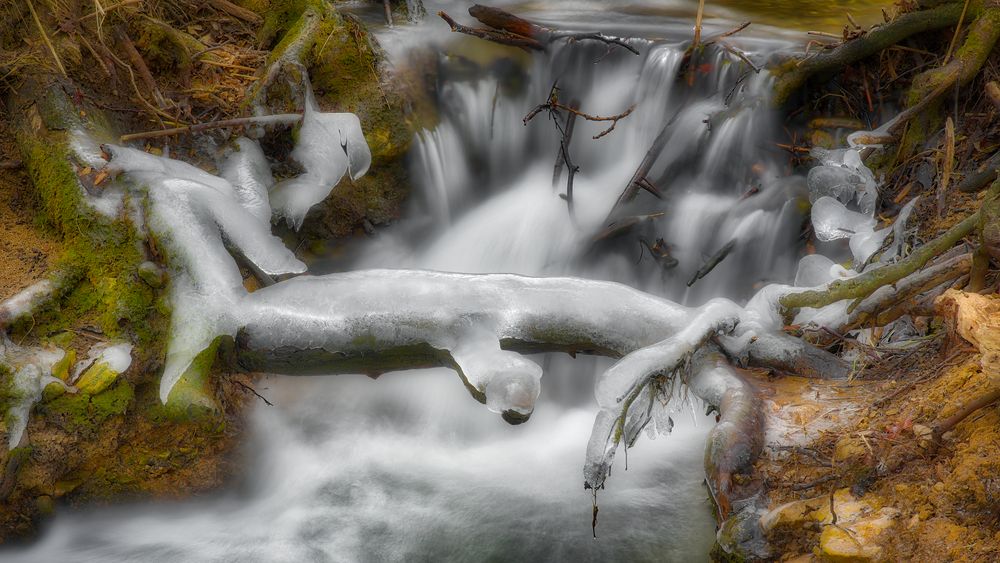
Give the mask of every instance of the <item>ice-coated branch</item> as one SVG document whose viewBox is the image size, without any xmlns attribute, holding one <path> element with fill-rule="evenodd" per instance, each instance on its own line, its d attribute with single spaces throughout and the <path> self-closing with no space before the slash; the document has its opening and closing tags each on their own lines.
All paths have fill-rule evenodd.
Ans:
<svg viewBox="0 0 1000 563">
<path fill-rule="evenodd" d="M 695 351 L 714 335 L 733 332 L 744 310 L 731 301 L 719 299 L 710 302 L 692 314 L 682 330 L 659 342 L 628 354 L 599 377 L 595 391 L 600 410 L 596 419 L 587 452 L 587 459 L 584 470 L 585 488 L 601 488 L 609 473 L 617 447 L 624 437 L 631 441 L 649 420 L 654 393 L 648 388 L 654 377 L 662 376 L 674 377 Z"/>
<path fill-rule="evenodd" d="M 904 259 L 896 263 L 867 271 L 859 276 L 846 280 L 834 281 L 825 289 L 810 290 L 785 294 L 780 300 L 781 305 L 789 311 L 803 307 L 820 308 L 841 300 L 865 298 L 884 285 L 895 283 L 924 266 L 931 259 L 947 250 L 975 229 L 979 221 L 979 213 L 977 212 L 954 226 L 938 237 L 920 247 Z"/>
</svg>

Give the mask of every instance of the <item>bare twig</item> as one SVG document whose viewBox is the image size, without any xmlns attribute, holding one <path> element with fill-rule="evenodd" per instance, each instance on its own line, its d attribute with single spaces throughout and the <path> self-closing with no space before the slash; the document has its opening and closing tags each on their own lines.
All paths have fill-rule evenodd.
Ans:
<svg viewBox="0 0 1000 563">
<path fill-rule="evenodd" d="M 554 87 L 551 93 L 548 101 L 533 108 L 523 119 L 523 123 L 526 125 L 536 116 L 543 111 L 548 111 L 563 110 L 569 113 L 590 121 L 597 122 L 611 122 L 611 126 L 591 138 L 595 140 L 599 139 L 611 133 L 615 128 L 620 120 L 625 118 L 632 114 L 636 106 L 634 104 L 621 113 L 610 116 L 600 116 L 588 114 L 580 111 L 571 106 L 560 103 L 558 99 L 558 88 Z"/>
<path fill-rule="evenodd" d="M 120 136 L 120 142 L 166 137 L 170 136 L 191 134 L 207 130 L 230 127 L 238 127 L 250 125 L 287 125 L 295 123 L 302 119 L 302 114 L 291 113 L 293 114 L 281 114 L 229 119 L 210 122 L 181 127 L 128 134 Z"/>
<path fill-rule="evenodd" d="M 275 405 L 265 397 L 256 391 L 253 387 L 248 385 L 237 379 L 230 379 L 246 391 L 250 392 L 258 398 L 262 400 L 266 405 L 271 406 Z"/>
<path fill-rule="evenodd" d="M 690 287 L 698 281 L 706 276 L 731 253 L 738 243 L 738 239 L 733 238 L 717 252 L 704 263 L 694 275 L 690 281 L 688 281 L 687 286 Z"/>
</svg>

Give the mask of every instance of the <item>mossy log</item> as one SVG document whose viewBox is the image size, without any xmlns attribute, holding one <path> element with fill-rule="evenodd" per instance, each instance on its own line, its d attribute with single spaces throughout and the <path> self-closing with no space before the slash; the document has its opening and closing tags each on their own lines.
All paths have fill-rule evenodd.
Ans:
<svg viewBox="0 0 1000 563">
<path fill-rule="evenodd" d="M 784 105 L 810 78 L 826 75 L 832 75 L 847 66 L 875 54 L 917 34 L 953 26 L 958 23 L 963 11 L 963 3 L 953 2 L 931 8 L 902 14 L 892 21 L 876 28 L 862 36 L 848 41 L 831 50 L 802 58 L 791 59 L 770 70 L 775 76 L 773 103 L 778 106 Z M 968 17 L 978 15 L 976 7 L 970 5 Z"/>
<path fill-rule="evenodd" d="M 971 81 L 979 72 L 1000 36 L 1000 2 L 993 0 L 987 0 L 975 20 L 970 24 L 964 42 L 947 64 L 924 72 L 916 76 L 906 98 L 906 106 L 913 106 L 947 89 L 951 85 L 964 85 Z M 966 17 L 975 16 L 975 12 Z M 973 11 L 971 4 L 969 11 Z"/>
<path fill-rule="evenodd" d="M 903 260 L 893 264 L 870 270 L 854 278 L 832 282 L 826 290 L 811 290 L 787 294 L 780 299 L 780 303 L 786 310 L 786 317 L 801 307 L 820 308 L 844 299 L 862 299 L 869 296 L 881 287 L 894 283 L 917 271 L 935 257 L 948 250 L 977 227 L 981 214 L 977 212 L 957 224 L 938 237 L 917 249 Z"/>
<path fill-rule="evenodd" d="M 61 78 L 40 74 L 30 78 L 7 98 L 9 115 L 14 116 L 14 137 L 42 208 L 42 220 L 64 240 L 66 251 L 59 259 L 59 269 L 74 275 L 60 275 L 60 286 L 65 296 L 46 310 L 48 314 L 32 319 L 33 333 L 40 334 L 64 329 L 77 319 L 91 315 L 107 336 L 129 338 L 145 344 L 153 344 L 156 331 L 150 317 L 156 308 L 154 291 L 138 278 L 138 266 L 145 260 L 139 235 L 129 219 L 104 217 L 85 202 L 86 192 L 77 175 L 86 165 L 76 162 L 70 147 L 72 131 L 86 131 L 102 138 L 100 112 L 97 108 L 78 106 L 67 92 L 75 89 Z M 65 283 L 79 279 L 79 284 Z M 19 330 L 16 322 L 11 330 Z"/>
</svg>

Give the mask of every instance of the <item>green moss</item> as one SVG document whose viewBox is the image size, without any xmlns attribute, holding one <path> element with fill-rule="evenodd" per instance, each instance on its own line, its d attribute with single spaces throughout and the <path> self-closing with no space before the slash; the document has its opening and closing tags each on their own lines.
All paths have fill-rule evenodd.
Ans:
<svg viewBox="0 0 1000 563">
<path fill-rule="evenodd" d="M 125 380 L 120 382 L 103 392 L 92 396 L 81 393 L 77 394 L 65 394 L 58 396 L 51 400 L 40 404 L 39 411 L 62 427 L 71 432 L 84 431 L 94 431 L 108 419 L 114 416 L 124 414 L 128 409 L 134 398 L 134 391 L 132 385 Z"/>
<path fill-rule="evenodd" d="M 24 398 L 24 394 L 17 387 L 14 382 L 12 370 L 4 364 L 0 363 L 0 416 L 2 416 L 3 430 L 0 434 L 5 434 L 7 429 L 11 428 L 14 422 L 10 408 L 20 403 Z"/>
<path fill-rule="evenodd" d="M 210 375 L 223 337 L 217 337 L 210 346 L 197 355 L 189 367 L 173 387 L 160 414 L 171 420 L 181 420 L 186 419 L 195 420 L 218 414 L 218 405 L 214 399 Z"/>
<path fill-rule="evenodd" d="M 78 323 L 83 318 L 92 319 L 109 337 L 120 338 L 135 336 L 140 345 L 154 342 L 159 326 L 148 319 L 154 308 L 154 290 L 139 280 L 136 269 L 143 259 L 139 249 L 141 244 L 133 226 L 125 219 L 111 220 L 97 214 L 84 203 L 82 189 L 74 171 L 65 132 L 34 131 L 20 130 L 17 139 L 43 211 L 41 221 L 63 238 L 66 244 L 65 252 L 58 261 L 57 268 L 65 276 L 82 278 L 82 284 L 64 284 L 71 289 L 69 294 L 41 314 L 24 320 L 13 328 L 43 336 L 63 330 Z"/>
</svg>

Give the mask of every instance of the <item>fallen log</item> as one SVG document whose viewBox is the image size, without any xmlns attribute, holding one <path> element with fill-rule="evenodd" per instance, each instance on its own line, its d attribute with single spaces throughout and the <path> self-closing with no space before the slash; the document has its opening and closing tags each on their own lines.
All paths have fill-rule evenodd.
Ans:
<svg viewBox="0 0 1000 563">
<path fill-rule="evenodd" d="M 875 54 L 919 33 L 945 28 L 956 25 L 961 17 L 963 5 L 960 1 L 903 14 L 885 25 L 878 27 L 859 37 L 845 42 L 834 49 L 803 58 L 789 60 L 771 71 L 776 75 L 773 103 L 778 106 L 784 105 L 794 93 L 813 77 L 837 72 L 844 67 Z"/>
<path fill-rule="evenodd" d="M 618 46 L 638 56 L 640 52 L 629 43 L 630 39 L 597 32 L 561 30 L 553 29 L 536 24 L 498 8 L 479 5 L 474 5 L 469 9 L 469 13 L 488 28 L 473 28 L 460 24 L 443 11 L 438 12 L 439 16 L 447 22 L 453 31 L 480 38 L 500 44 L 535 50 L 544 50 L 549 45 L 559 40 L 576 41 L 594 41 L 601 42 L 612 48 Z"/>
</svg>

